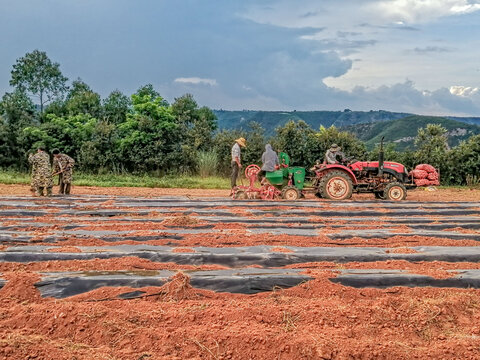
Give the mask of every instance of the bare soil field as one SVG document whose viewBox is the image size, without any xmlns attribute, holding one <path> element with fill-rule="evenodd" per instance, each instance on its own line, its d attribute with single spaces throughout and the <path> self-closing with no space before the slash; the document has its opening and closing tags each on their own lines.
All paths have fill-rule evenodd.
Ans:
<svg viewBox="0 0 480 360">
<path fill-rule="evenodd" d="M 201 197 L 229 197 L 230 190 L 204 189 L 158 188 L 128 187 L 105 187 L 73 186 L 72 194 L 87 195 L 107 195 L 130 196 L 155 197 L 160 196 L 174 196 L 178 195 L 182 196 Z M 443 188 L 432 191 L 427 188 L 419 188 L 408 192 L 407 200 L 412 201 L 471 201 L 480 202 L 480 189 L 456 188 Z M 25 185 L 11 184 L 13 185 L 0 184 L 0 196 L 17 195 L 30 195 L 29 186 Z M 353 194 L 353 200 L 373 199 L 373 194 Z M 314 199 L 314 195 L 308 195 L 307 198 Z M 54 187 L 55 192 L 58 187 Z"/>
<path fill-rule="evenodd" d="M 308 198 L 301 201 L 232 201 L 225 190 L 74 187 L 71 197 L 31 198 L 27 186 L 0 184 L 0 359 L 410 359 L 480 359 L 480 190 L 441 189 L 436 191 L 417 190 L 409 192 L 407 201 L 397 203 L 373 200 L 373 196 L 357 195 L 350 201 L 334 202 Z"/>
</svg>

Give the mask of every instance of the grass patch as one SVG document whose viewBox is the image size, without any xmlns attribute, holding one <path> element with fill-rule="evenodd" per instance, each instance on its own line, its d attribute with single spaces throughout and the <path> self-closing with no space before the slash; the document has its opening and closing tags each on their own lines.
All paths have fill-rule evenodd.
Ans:
<svg viewBox="0 0 480 360">
<path fill-rule="evenodd" d="M 230 179 L 216 176 L 207 177 L 179 175 L 168 175 L 160 177 L 149 175 L 127 175 L 105 174 L 99 175 L 80 173 L 74 173 L 74 185 L 81 186 L 114 187 L 139 187 L 162 188 L 188 188 L 211 189 L 230 189 Z M 0 183 L 7 184 L 30 184 L 30 174 L 7 170 L 0 170 Z"/>
<path fill-rule="evenodd" d="M 26 173 L 19 172 L 7 170 L 1 170 L 0 173 L 0 183 L 5 184 L 30 184 L 30 174 Z"/>
</svg>

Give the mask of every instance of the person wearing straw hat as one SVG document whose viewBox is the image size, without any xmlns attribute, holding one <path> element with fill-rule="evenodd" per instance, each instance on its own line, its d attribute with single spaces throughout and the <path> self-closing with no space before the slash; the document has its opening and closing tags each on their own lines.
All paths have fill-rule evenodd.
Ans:
<svg viewBox="0 0 480 360">
<path fill-rule="evenodd" d="M 346 161 L 346 159 L 345 154 L 341 151 L 341 147 L 336 144 L 332 144 L 329 150 L 328 149 L 325 155 L 325 162 L 328 164 L 335 164 L 339 162 L 336 158 L 340 157 L 342 162 Z"/>
<path fill-rule="evenodd" d="M 231 186 L 232 190 L 236 185 L 236 181 L 238 176 L 239 170 L 240 170 L 242 166 L 241 161 L 241 147 L 246 147 L 246 140 L 242 137 L 235 140 L 235 144 L 233 146 L 231 150 L 231 155 L 232 159 L 231 164 L 232 169 L 231 178 Z"/>
</svg>

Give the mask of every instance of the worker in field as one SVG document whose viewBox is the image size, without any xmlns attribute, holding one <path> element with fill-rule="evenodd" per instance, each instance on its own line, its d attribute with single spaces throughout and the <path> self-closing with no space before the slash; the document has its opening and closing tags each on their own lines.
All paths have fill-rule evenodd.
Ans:
<svg viewBox="0 0 480 360">
<path fill-rule="evenodd" d="M 279 160 L 277 153 L 273 150 L 271 145 L 267 143 L 265 147 L 265 151 L 262 155 L 262 165 L 261 170 L 259 173 L 259 180 L 260 178 L 262 185 L 265 181 L 265 176 L 266 172 L 270 172 L 275 171 L 278 167 L 280 165 Z"/>
<path fill-rule="evenodd" d="M 345 162 L 347 160 L 344 153 L 341 151 L 341 147 L 336 144 L 332 144 L 329 150 L 328 149 L 325 155 L 325 163 L 330 164 L 335 164 L 339 163 L 339 158 L 341 162 Z"/>
<path fill-rule="evenodd" d="M 30 185 L 30 191 L 32 194 L 32 196 L 34 196 L 36 195 L 36 191 L 35 186 L 33 179 L 33 174 L 31 174 Z M 31 165 L 31 158 L 35 155 L 36 151 L 29 151 L 28 154 L 28 161 Z"/>
<path fill-rule="evenodd" d="M 53 181 L 50 160 L 50 156 L 45 152 L 45 148 L 43 145 L 39 145 L 37 151 L 37 152 L 29 156 L 28 160 L 32 167 L 32 175 L 31 186 L 34 191 L 36 196 L 44 196 L 44 190 L 46 196 L 52 196 Z"/>
<path fill-rule="evenodd" d="M 59 149 L 55 149 L 52 151 L 54 159 L 53 160 L 54 176 L 58 174 L 59 176 L 59 194 L 63 194 L 70 195 L 72 181 L 73 169 L 75 162 L 71 157 L 65 154 L 60 153 Z"/>
<path fill-rule="evenodd" d="M 232 157 L 231 164 L 232 169 L 231 176 L 231 185 L 232 191 L 233 193 L 233 188 L 236 187 L 236 182 L 239 172 L 239 171 L 242 167 L 241 160 L 241 147 L 246 147 L 246 140 L 242 137 L 235 140 L 235 144 L 233 146 L 231 150 L 231 159 Z"/>
</svg>

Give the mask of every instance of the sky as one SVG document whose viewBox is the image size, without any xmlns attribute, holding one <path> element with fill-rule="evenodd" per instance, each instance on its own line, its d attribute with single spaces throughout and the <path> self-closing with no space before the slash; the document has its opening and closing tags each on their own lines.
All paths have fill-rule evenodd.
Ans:
<svg viewBox="0 0 480 360">
<path fill-rule="evenodd" d="M 383 110 L 432 115 L 480 116 L 480 0 L 41 0 L 0 0 L 0 95 L 11 90 L 9 83 L 11 70 L 17 59 L 36 49 L 46 52 L 51 60 L 60 64 L 60 70 L 72 81 L 79 77 L 104 97 L 116 89 L 130 95 L 141 86 L 150 83 L 170 102 L 186 93 L 191 93 L 200 106 L 229 110 L 276 110 L 280 111 L 305 110 Z"/>
</svg>

